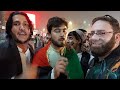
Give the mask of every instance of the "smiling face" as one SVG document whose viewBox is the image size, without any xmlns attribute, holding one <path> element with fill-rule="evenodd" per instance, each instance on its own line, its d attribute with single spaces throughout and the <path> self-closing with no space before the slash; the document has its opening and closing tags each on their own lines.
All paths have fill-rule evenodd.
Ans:
<svg viewBox="0 0 120 90">
<path fill-rule="evenodd" d="M 14 15 L 13 18 L 13 23 L 11 31 L 12 31 L 12 35 L 16 42 L 19 43 L 26 43 L 30 38 L 31 33 L 30 32 L 29 24 L 25 16 L 18 14 L 19 15 Z"/>
<path fill-rule="evenodd" d="M 78 46 L 79 48 L 79 44 L 81 43 L 81 40 L 77 40 L 74 35 L 70 35 L 72 36 L 68 36 L 67 39 L 67 46 L 72 46 L 76 51 Z"/>
<path fill-rule="evenodd" d="M 93 34 L 92 35 L 90 39 L 91 43 L 91 50 L 93 54 L 97 54 L 99 56 L 103 56 L 110 52 L 114 46 L 115 44 L 115 35 L 113 34 L 113 30 L 111 25 L 107 22 L 105 21 L 100 20 L 98 21 L 97 21 L 93 24 L 91 33 L 95 33 Z"/>
</svg>

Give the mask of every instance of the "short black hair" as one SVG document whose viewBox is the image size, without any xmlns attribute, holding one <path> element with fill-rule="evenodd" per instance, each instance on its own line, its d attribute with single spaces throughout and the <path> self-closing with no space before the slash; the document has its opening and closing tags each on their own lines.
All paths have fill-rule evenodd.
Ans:
<svg viewBox="0 0 120 90">
<path fill-rule="evenodd" d="M 61 18 L 56 16 L 54 17 L 53 17 L 48 20 L 47 27 L 48 32 L 51 33 L 52 27 L 60 27 L 61 25 L 65 25 L 68 29 L 68 22 L 64 19 L 66 18 Z"/>
<path fill-rule="evenodd" d="M 32 36 L 33 34 L 33 25 L 27 14 L 23 12 L 15 11 L 16 12 L 12 12 L 8 18 L 7 22 L 6 23 L 6 28 L 7 38 L 11 38 L 12 37 L 11 32 L 12 27 L 13 23 L 13 16 L 21 14 L 20 15 L 26 16 L 25 17 L 27 20 L 28 21 L 31 34 Z"/>
</svg>

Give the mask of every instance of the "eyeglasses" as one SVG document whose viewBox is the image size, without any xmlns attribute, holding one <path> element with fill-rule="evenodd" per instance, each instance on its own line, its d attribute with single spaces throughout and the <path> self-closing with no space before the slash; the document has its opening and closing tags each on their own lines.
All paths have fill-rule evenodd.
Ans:
<svg viewBox="0 0 120 90">
<path fill-rule="evenodd" d="M 96 31 L 91 31 L 91 33 L 89 33 L 91 37 L 92 36 L 95 34 L 99 36 L 103 36 L 107 34 L 108 33 L 115 33 L 113 31 L 107 32 L 103 31 L 105 32 L 101 31 L 95 32 Z"/>
</svg>

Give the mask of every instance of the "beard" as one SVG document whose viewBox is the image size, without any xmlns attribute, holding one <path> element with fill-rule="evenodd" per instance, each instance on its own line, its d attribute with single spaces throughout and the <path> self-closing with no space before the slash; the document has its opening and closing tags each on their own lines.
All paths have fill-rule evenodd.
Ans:
<svg viewBox="0 0 120 90">
<path fill-rule="evenodd" d="M 29 37 L 24 41 L 19 40 L 12 32 L 12 37 L 15 41 L 16 43 L 23 44 L 29 41 L 31 37 L 31 35 L 29 35 Z"/>
<path fill-rule="evenodd" d="M 65 41 L 62 42 L 56 41 L 53 39 L 51 39 L 52 42 L 55 46 L 60 47 L 64 47 L 65 45 Z"/>
<path fill-rule="evenodd" d="M 110 41 L 98 48 L 94 47 L 91 47 L 91 52 L 95 57 L 96 55 L 100 57 L 103 56 L 104 56 L 111 51 L 112 47 L 113 48 L 115 44 L 115 36 L 113 35 L 111 39 L 109 40 Z M 104 41 L 103 40 L 103 42 L 104 42 Z"/>
</svg>

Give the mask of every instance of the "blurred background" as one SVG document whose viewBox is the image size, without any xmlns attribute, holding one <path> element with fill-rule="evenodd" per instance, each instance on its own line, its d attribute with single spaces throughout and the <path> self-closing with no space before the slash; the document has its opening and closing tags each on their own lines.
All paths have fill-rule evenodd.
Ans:
<svg viewBox="0 0 120 90">
<path fill-rule="evenodd" d="M 66 18 L 66 19 L 69 23 L 69 30 L 67 31 L 72 31 L 76 29 L 81 28 L 85 29 L 89 32 L 90 31 L 90 27 L 92 19 L 96 17 L 108 14 L 114 16 L 120 23 L 120 11 L 22 11 L 26 13 L 27 13 L 34 25 L 34 32 L 33 30 L 34 35 L 37 34 L 39 34 L 44 37 L 45 35 L 46 37 L 47 29 L 46 31 L 46 26 L 48 19 L 54 16 L 58 16 L 61 17 Z M 5 25 L 7 20 L 10 13 L 14 11 L 0 11 L 0 39 L 4 38 L 5 34 Z"/>
</svg>

